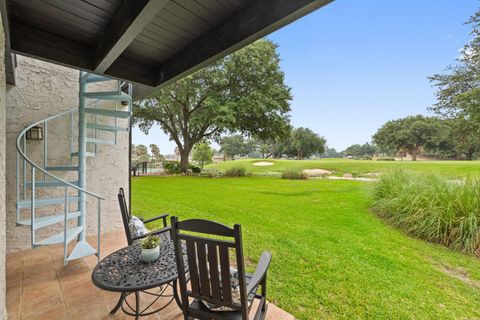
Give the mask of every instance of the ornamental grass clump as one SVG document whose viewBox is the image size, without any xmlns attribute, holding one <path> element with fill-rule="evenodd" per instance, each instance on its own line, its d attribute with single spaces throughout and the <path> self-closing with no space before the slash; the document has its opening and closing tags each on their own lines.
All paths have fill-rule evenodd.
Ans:
<svg viewBox="0 0 480 320">
<path fill-rule="evenodd" d="M 438 175 L 400 171 L 395 171 L 383 175 L 375 185 L 373 193 L 374 202 L 372 207 L 373 211 L 395 225 L 405 230 L 410 234 L 426 240 L 444 245 L 455 250 L 480 255 L 480 180 L 472 178 L 464 180 L 450 180 Z"/>
<path fill-rule="evenodd" d="M 294 169 L 287 169 L 282 172 L 282 179 L 299 180 L 308 179 L 308 174 L 300 170 Z"/>
<path fill-rule="evenodd" d="M 225 176 L 232 177 L 243 177 L 247 176 L 247 170 L 245 167 L 241 166 L 234 166 L 225 171 Z"/>
</svg>

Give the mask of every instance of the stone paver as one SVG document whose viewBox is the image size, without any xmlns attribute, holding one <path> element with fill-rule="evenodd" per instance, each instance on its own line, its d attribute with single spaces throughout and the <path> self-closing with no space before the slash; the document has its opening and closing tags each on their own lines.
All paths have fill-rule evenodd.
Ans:
<svg viewBox="0 0 480 320">
<path fill-rule="evenodd" d="M 6 269 L 6 280 L 7 290 L 6 301 L 9 320 L 26 319 L 32 320 L 83 319 L 95 320 L 100 319 L 134 319 L 120 311 L 110 316 L 109 311 L 116 303 L 118 299 L 118 293 L 104 291 L 95 287 L 91 281 L 91 273 L 97 261 L 95 257 L 89 257 L 69 262 L 67 266 L 63 266 L 63 246 L 56 245 L 13 253 L 7 256 Z M 102 235 L 102 255 L 105 256 L 127 244 L 122 230 Z M 156 314 L 141 318 L 145 320 L 184 320 L 181 311 L 173 302 L 167 308 Z M 267 314 L 266 320 L 294 320 L 293 316 L 270 303 Z M 142 301 L 148 301 L 149 296 L 142 296 Z M 89 242 L 96 245 L 94 238 Z"/>
</svg>

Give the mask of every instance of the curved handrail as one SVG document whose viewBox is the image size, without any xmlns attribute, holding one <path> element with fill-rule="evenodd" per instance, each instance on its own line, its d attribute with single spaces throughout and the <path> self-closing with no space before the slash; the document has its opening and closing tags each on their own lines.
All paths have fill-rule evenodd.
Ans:
<svg viewBox="0 0 480 320">
<path fill-rule="evenodd" d="M 16 148 L 18 153 L 21 155 L 24 160 L 41 172 L 50 177 L 62 183 L 79 191 L 97 198 L 105 201 L 105 198 L 99 195 L 79 187 L 67 181 L 56 176 L 34 163 L 23 151 L 20 146 L 22 137 L 25 135 L 28 130 L 42 123 L 47 122 L 54 119 L 78 110 L 77 108 L 73 108 L 73 109 L 66 111 L 56 115 L 51 116 L 27 126 L 26 128 L 21 131 L 17 138 Z"/>
</svg>

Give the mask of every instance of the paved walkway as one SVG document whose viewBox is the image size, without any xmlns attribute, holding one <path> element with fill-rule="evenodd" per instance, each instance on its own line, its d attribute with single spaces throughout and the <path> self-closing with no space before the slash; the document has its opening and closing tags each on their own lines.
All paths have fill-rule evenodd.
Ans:
<svg viewBox="0 0 480 320">
<path fill-rule="evenodd" d="M 6 273 L 7 289 L 7 311 L 9 320 L 24 319 L 33 320 L 38 319 L 55 320 L 66 319 L 70 320 L 79 319 L 134 319 L 126 315 L 120 310 L 114 315 L 109 315 L 109 311 L 116 303 L 118 299 L 118 293 L 106 292 L 95 287 L 91 280 L 91 273 L 96 263 L 96 257 L 89 257 L 70 262 L 67 266 L 63 266 L 63 245 L 45 247 L 23 251 L 7 255 Z M 125 235 L 121 231 L 102 235 L 102 248 L 104 256 L 126 245 Z M 141 318 L 147 320 L 153 319 L 162 320 L 184 320 L 181 312 L 174 302 L 166 308 L 157 314 Z M 295 320 L 292 316 L 270 303 L 268 309 L 266 320 Z M 142 297 L 147 303 L 148 297 Z M 93 245 L 96 241 L 89 241 Z"/>
</svg>

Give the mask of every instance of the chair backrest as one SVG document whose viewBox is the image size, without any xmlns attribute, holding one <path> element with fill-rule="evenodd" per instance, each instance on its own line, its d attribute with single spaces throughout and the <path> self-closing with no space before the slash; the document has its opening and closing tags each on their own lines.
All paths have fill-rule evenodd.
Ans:
<svg viewBox="0 0 480 320">
<path fill-rule="evenodd" d="M 171 217 L 172 238 L 175 249 L 177 265 L 177 270 L 188 270 L 190 275 L 190 282 L 191 288 L 187 288 L 187 280 L 184 272 L 179 272 L 178 276 L 182 297 L 183 308 L 189 316 L 188 297 L 195 298 L 215 305 L 227 307 L 242 312 L 243 320 L 248 318 L 248 306 L 242 245 L 241 226 L 236 224 L 233 229 L 221 224 L 211 221 L 196 219 L 178 221 L 177 217 Z M 240 303 L 232 300 L 232 289 L 230 271 L 231 261 L 235 261 L 238 271 L 240 299 Z M 234 255 L 231 260 L 230 254 L 234 250 Z M 183 255 L 186 250 L 186 259 L 184 260 Z"/>
<path fill-rule="evenodd" d="M 125 189 L 121 188 L 119 189 L 118 198 L 119 204 L 123 222 L 128 245 L 130 245 L 133 243 L 130 229 L 129 224 L 131 219 L 131 215 L 129 211 L 128 212 L 128 207 L 126 201 L 124 190 Z"/>
</svg>

